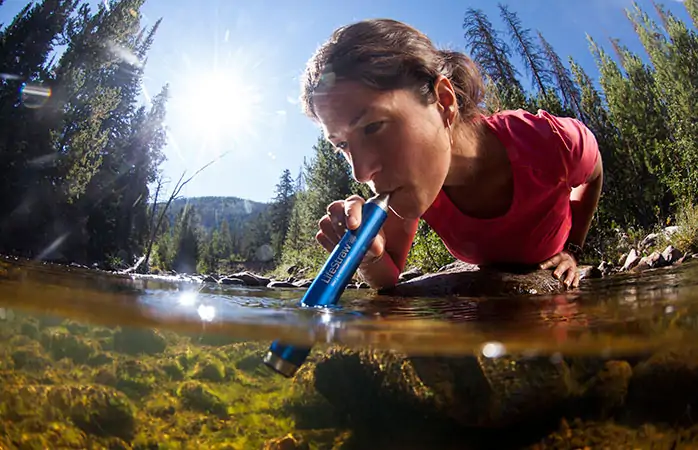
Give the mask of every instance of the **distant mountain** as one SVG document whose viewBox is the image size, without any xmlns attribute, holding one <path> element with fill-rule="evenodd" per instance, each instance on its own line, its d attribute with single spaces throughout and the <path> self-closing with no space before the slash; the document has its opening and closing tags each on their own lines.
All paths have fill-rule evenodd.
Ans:
<svg viewBox="0 0 698 450">
<path fill-rule="evenodd" d="M 236 197 L 193 197 L 191 198 L 180 198 L 172 202 L 168 210 L 167 215 L 170 225 L 174 225 L 174 220 L 185 206 L 193 207 L 199 219 L 199 223 L 205 230 L 212 230 L 218 228 L 223 221 L 227 219 L 231 232 L 241 231 L 244 224 L 256 218 L 259 214 L 264 212 L 270 207 L 270 203 L 262 203 Z M 157 206 L 164 206 L 164 203 Z"/>
</svg>

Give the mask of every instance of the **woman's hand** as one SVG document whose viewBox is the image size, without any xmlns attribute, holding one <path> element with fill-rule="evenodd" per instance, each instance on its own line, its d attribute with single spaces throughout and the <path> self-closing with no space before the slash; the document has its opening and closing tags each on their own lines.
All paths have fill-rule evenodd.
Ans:
<svg viewBox="0 0 698 450">
<path fill-rule="evenodd" d="M 344 200 L 336 201 L 331 203 L 327 209 L 327 214 L 320 219 L 319 224 L 320 231 L 316 234 L 316 239 L 329 253 L 334 249 L 345 233 L 347 229 L 355 230 L 360 226 L 362 218 L 362 208 L 365 201 L 363 198 L 357 195 L 353 195 Z M 382 256 L 385 248 L 385 236 L 382 228 L 376 237 L 372 242 L 363 261 L 365 263 L 378 259 Z"/>
<path fill-rule="evenodd" d="M 540 268 L 543 269 L 555 268 L 553 274 L 555 278 L 561 280 L 568 288 L 571 287 L 577 288 L 579 284 L 580 278 L 577 269 L 577 262 L 574 256 L 566 251 L 564 250 L 540 264 Z"/>
</svg>

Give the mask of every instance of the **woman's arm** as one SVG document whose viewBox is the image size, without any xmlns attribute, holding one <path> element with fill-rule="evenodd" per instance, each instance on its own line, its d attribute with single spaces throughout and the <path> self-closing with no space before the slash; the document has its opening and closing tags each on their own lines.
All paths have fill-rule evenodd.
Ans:
<svg viewBox="0 0 698 450">
<path fill-rule="evenodd" d="M 583 123 L 575 119 L 550 117 L 551 122 L 563 141 L 562 159 L 568 185 L 571 190 L 569 198 L 571 211 L 571 227 L 564 250 L 539 265 L 543 269 L 554 268 L 554 276 L 562 281 L 568 286 L 578 287 L 579 282 L 579 275 L 577 271 L 577 262 L 574 249 L 579 250 L 583 245 L 586 239 L 594 213 L 598 205 L 603 183 L 603 170 L 602 159 L 595 136 Z"/>
<path fill-rule="evenodd" d="M 586 183 L 572 189 L 570 196 L 570 201 L 572 213 L 572 224 L 569 236 L 567 242 L 576 246 L 583 247 L 595 211 L 599 201 L 603 183 L 603 166 L 601 157 L 599 156 L 593 171 L 586 181 Z"/>
</svg>

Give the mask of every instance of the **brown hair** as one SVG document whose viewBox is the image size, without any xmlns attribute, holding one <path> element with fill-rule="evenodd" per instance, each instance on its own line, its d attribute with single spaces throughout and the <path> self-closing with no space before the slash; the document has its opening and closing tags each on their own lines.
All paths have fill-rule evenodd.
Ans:
<svg viewBox="0 0 698 450">
<path fill-rule="evenodd" d="M 308 62 L 303 79 L 301 98 L 303 110 L 310 118 L 317 119 L 313 99 L 314 95 L 329 87 L 336 81 L 343 79 L 361 82 L 374 89 L 387 90 L 406 88 L 414 91 L 424 102 L 433 103 L 436 99 L 434 93 L 434 83 L 439 75 L 447 77 L 455 88 L 461 120 L 468 120 L 479 113 L 485 90 L 484 81 L 476 64 L 463 53 L 437 49 L 428 37 L 409 25 L 390 19 L 372 19 L 358 22 L 335 30 L 327 42 L 322 45 Z"/>
</svg>

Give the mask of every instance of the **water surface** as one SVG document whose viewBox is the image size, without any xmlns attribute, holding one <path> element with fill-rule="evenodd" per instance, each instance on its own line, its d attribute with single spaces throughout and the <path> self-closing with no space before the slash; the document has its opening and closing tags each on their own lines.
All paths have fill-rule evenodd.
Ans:
<svg viewBox="0 0 698 450">
<path fill-rule="evenodd" d="M 674 267 L 583 282 L 580 289 L 557 295 L 535 295 L 501 298 L 402 298 L 382 296 L 365 289 L 346 290 L 339 307 L 331 311 L 297 307 L 304 290 L 217 285 L 187 278 L 116 274 L 7 258 L 0 262 L 0 448 L 225 448 L 229 449 L 270 448 L 344 449 L 369 448 L 594 448 L 594 443 L 610 441 L 613 448 L 668 448 L 690 448 L 698 431 L 691 431 L 693 396 L 681 390 L 697 382 L 698 348 L 698 264 L 691 262 Z M 416 422 L 406 427 L 395 417 L 397 433 L 386 428 L 357 430 L 312 391 L 312 357 L 299 379 L 281 378 L 260 363 L 271 340 L 314 346 L 318 355 L 328 347 L 392 352 L 412 357 L 501 359 L 510 368 L 517 367 L 509 355 L 569 361 L 571 377 L 602 406 L 631 392 L 623 367 L 632 367 L 641 389 L 651 397 L 633 401 L 632 408 L 672 412 L 655 423 L 645 421 L 610 425 L 628 415 L 598 416 L 592 423 L 562 418 L 559 425 L 533 432 L 518 429 L 466 444 L 463 435 L 445 433 Z M 673 360 L 661 374 L 655 397 L 644 385 L 655 386 L 652 363 L 641 362 L 665 350 L 680 349 L 690 360 Z M 360 378 L 342 381 L 358 395 L 381 387 L 362 386 Z M 493 396 L 496 384 L 510 376 L 506 372 L 488 374 Z M 597 359 L 588 375 L 578 362 Z M 603 369 L 604 361 L 620 360 Z M 591 383 L 608 377 L 609 383 Z M 290 433 L 285 443 L 277 441 Z"/>
<path fill-rule="evenodd" d="M 347 289 L 343 295 L 340 306 L 332 311 L 298 307 L 304 290 L 219 285 L 186 278 L 115 274 L 27 261 L 7 260 L 0 267 L 0 307 L 53 314 L 91 323 L 113 326 L 122 325 L 153 327 L 178 331 L 220 334 L 245 340 L 283 340 L 301 344 L 335 343 L 358 348 L 366 346 L 382 349 L 400 350 L 412 354 L 452 354 L 470 353 L 493 341 L 513 350 L 560 351 L 571 353 L 648 350 L 662 346 L 693 342 L 698 337 L 694 325 L 698 319 L 698 264 L 691 262 L 680 266 L 633 274 L 621 274 L 607 279 L 585 280 L 580 289 L 557 295 L 535 295 L 501 298 L 444 297 L 440 298 L 402 298 L 379 295 L 364 289 Z"/>
</svg>

